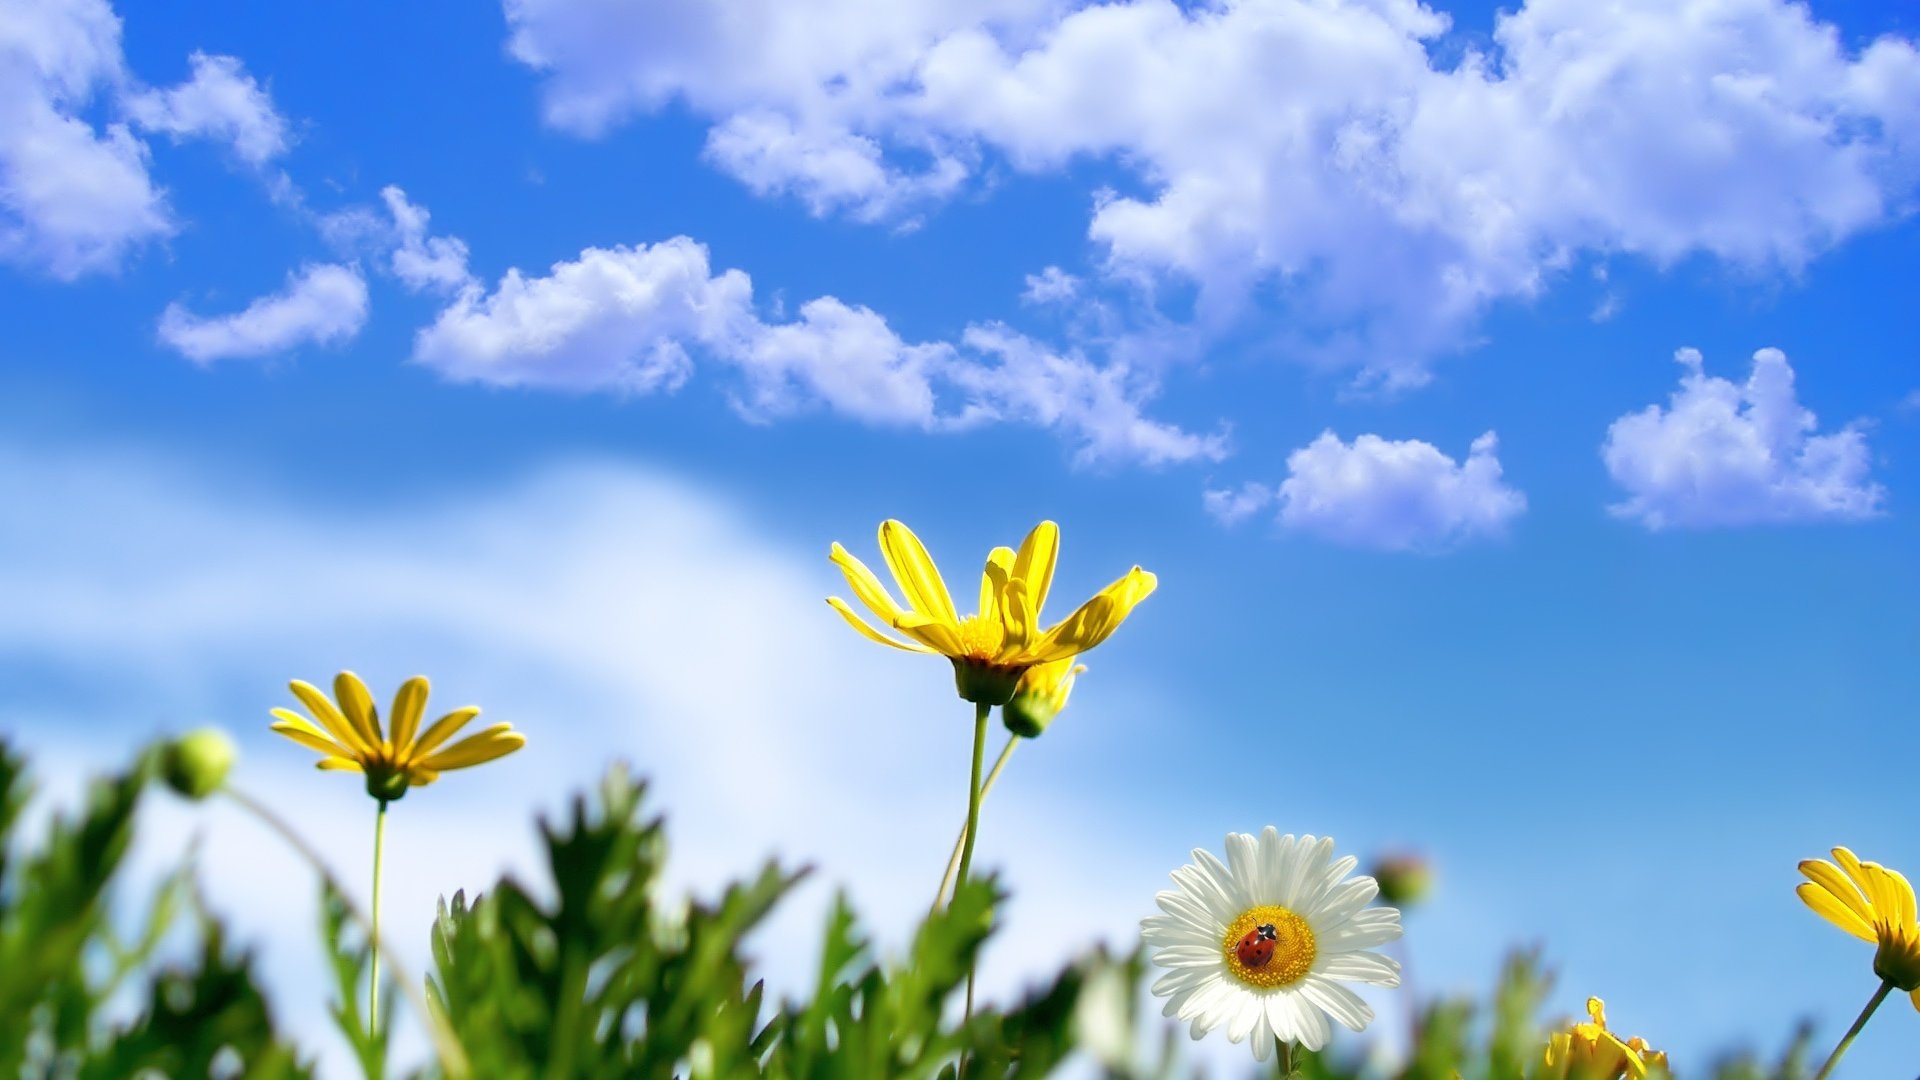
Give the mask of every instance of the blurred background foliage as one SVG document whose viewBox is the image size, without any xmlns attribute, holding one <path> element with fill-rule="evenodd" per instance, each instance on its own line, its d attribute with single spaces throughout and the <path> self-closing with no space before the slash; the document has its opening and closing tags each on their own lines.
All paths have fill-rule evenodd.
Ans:
<svg viewBox="0 0 1920 1080">
<path fill-rule="evenodd" d="M 741 944 L 805 873 L 771 863 L 711 901 L 664 899 L 659 884 L 668 848 L 660 820 L 643 811 L 645 786 L 616 767 L 594 793 L 577 796 L 564 820 L 539 824 L 553 889 L 530 890 L 508 877 L 472 899 L 458 892 L 442 900 L 433 929 L 425 999 L 464 1049 L 470 1076 L 487 1080 L 777 1077 L 798 1080 L 1048 1076 L 1073 1057 L 1078 1073 L 1139 1080 L 1200 1076 L 1179 1054 L 1185 1032 L 1142 1007 L 1147 968 L 1141 956 L 1091 952 L 1009 1005 L 981 1004 L 962 1021 L 965 977 L 1003 893 L 993 880 L 973 881 L 921 925 L 904 957 L 879 957 L 847 898 L 836 898 L 820 937 L 818 970 L 806 999 L 770 1002 Z M 53 817 L 31 837 L 20 826 L 31 792 L 24 760 L 0 741 L 0 1078 L 220 1078 L 272 1080 L 315 1076 L 320 1033 L 280 1028 L 246 950 L 234 946 L 198 896 L 191 857 L 142 897 L 118 897 L 118 910 L 139 912 L 130 933 L 108 916 L 113 893 L 137 887 L 118 878 L 161 754 L 150 750 L 122 773 L 92 781 L 80 806 Z M 1540 1080 L 1560 1076 L 1542 1062 L 1548 1028 L 1541 1014 L 1551 982 L 1536 953 L 1508 957 L 1489 1001 L 1444 1000 L 1423 1004 L 1408 1052 L 1393 1062 L 1372 1051 L 1376 1031 L 1259 1071 L 1250 1059 L 1243 1074 L 1338 1080 Z M 399 993 L 384 993 L 379 1024 L 361 1009 L 372 950 L 351 906 L 323 884 L 319 946 L 329 960 L 338 1030 L 366 1078 L 447 1076 L 442 1062 L 393 1070 L 386 1038 Z M 1683 1075 L 1725 1080 L 1801 1080 L 1809 1075 L 1804 1030 L 1773 1060 L 1737 1056 Z"/>
</svg>

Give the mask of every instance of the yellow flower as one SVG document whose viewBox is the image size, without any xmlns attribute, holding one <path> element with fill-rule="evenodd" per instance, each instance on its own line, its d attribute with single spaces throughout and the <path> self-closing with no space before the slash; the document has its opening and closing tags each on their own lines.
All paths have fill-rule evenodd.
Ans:
<svg viewBox="0 0 1920 1080">
<path fill-rule="evenodd" d="M 338 705 L 316 686 L 294 679 L 289 687 L 312 714 L 312 720 L 284 707 L 270 710 L 278 720 L 270 729 L 324 755 L 317 765 L 320 769 L 364 772 L 368 793 L 383 803 L 401 798 L 409 787 L 429 785 L 444 771 L 478 765 L 511 753 L 525 744 L 526 738 L 503 722 L 441 750 L 441 745 L 481 712 L 472 705 L 451 711 L 420 732 L 429 683 L 423 675 L 407 680 L 395 695 L 389 729 L 383 736 L 377 710 L 364 683 L 352 671 L 342 671 L 334 682 Z"/>
<path fill-rule="evenodd" d="M 1652 1051 L 1643 1038 L 1635 1037 L 1624 1042 L 1607 1029 L 1602 999 L 1591 997 L 1586 1001 L 1590 1021 L 1573 1024 L 1568 1030 L 1551 1034 L 1545 1054 L 1545 1064 L 1554 1071 L 1549 1075 L 1577 1080 L 1620 1080 L 1629 1076 L 1637 1080 L 1647 1076 L 1650 1069 L 1657 1068 L 1664 1073 L 1668 1067 L 1666 1053 Z"/>
<path fill-rule="evenodd" d="M 1011 732 L 1024 738 L 1038 738 L 1066 705 L 1077 675 L 1086 671 L 1086 666 L 1074 664 L 1071 657 L 1032 666 L 1021 676 L 1012 699 L 1002 709 L 1002 720 Z"/>
<path fill-rule="evenodd" d="M 901 649 L 947 656 L 954 665 L 958 693 L 965 701 L 1001 706 L 1013 696 L 1020 677 L 1034 665 L 1064 660 L 1098 646 L 1157 585 L 1156 576 L 1136 566 L 1051 628 L 1040 630 L 1040 614 L 1050 587 L 1058 551 L 1058 527 L 1044 520 L 1025 538 L 1018 552 L 999 546 L 989 554 L 982 579 L 978 613 L 960 617 L 938 571 L 922 544 L 903 523 L 888 519 L 879 528 L 880 549 L 908 604 L 905 608 L 896 603 L 876 576 L 836 542 L 830 556 L 843 571 L 855 595 L 887 626 L 907 636 L 905 642 L 871 626 L 838 597 L 828 597 L 829 604 L 869 639 Z"/>
<path fill-rule="evenodd" d="M 1796 892 L 1808 906 L 1838 928 L 1878 946 L 1874 961 L 1874 974 L 1910 995 L 1915 1008 L 1920 1011 L 1920 919 L 1916 915 L 1915 891 L 1904 876 L 1877 863 L 1860 861 L 1847 847 L 1836 847 L 1831 852 L 1839 865 L 1813 859 L 1800 861 L 1799 870 L 1810 880 L 1797 886 Z"/>
</svg>

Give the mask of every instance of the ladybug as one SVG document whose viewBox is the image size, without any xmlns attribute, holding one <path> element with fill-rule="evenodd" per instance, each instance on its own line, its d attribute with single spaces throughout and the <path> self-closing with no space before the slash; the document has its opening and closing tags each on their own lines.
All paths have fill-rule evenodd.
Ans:
<svg viewBox="0 0 1920 1080">
<path fill-rule="evenodd" d="M 1262 968 L 1270 962 L 1275 952 L 1277 936 L 1276 927 L 1270 923 L 1257 925 L 1247 932 L 1236 944 L 1235 951 L 1240 964 L 1248 968 Z"/>
</svg>

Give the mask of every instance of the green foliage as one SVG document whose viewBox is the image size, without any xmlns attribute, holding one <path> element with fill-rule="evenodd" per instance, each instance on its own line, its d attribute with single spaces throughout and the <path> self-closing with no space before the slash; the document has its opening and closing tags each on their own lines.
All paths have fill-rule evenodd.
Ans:
<svg viewBox="0 0 1920 1080">
<path fill-rule="evenodd" d="M 154 772 L 154 754 L 146 752 L 127 772 L 90 783 L 80 812 L 54 818 L 39 846 L 27 851 L 16 829 L 30 792 L 23 760 L 0 740 L 0 1076 L 118 1080 L 140 1076 L 180 1077 L 220 1075 L 251 1080 L 280 1080 L 309 1075 L 275 1033 L 268 1004 L 254 981 L 248 956 L 229 953 L 221 926 L 198 903 L 185 865 L 160 885 L 148 901 L 141 931 L 130 944 L 121 942 L 109 918 L 109 889 L 133 838 L 138 803 Z M 107 1005 L 134 975 L 146 972 L 183 908 L 191 907 L 199 941 L 193 963 L 162 966 L 149 974 L 132 1018 L 112 1021 Z"/>
<path fill-rule="evenodd" d="M 346 902 L 329 883 L 322 881 L 320 898 L 322 941 L 333 977 L 336 1000 L 330 1004 L 330 1012 L 368 1080 L 384 1080 L 387 1071 L 388 1039 L 392 1027 L 393 993 L 384 994 L 377 1024 L 370 1026 L 361 1008 L 362 986 L 370 977 L 372 949 L 368 938 L 358 935 Z"/>
<path fill-rule="evenodd" d="M 592 797 L 577 797 L 563 821 L 540 823 L 553 888 L 536 893 L 509 877 L 470 902 L 463 892 L 442 901 L 431 938 L 430 1005 L 458 1038 L 478 1080 L 722 1080 L 761 1076 L 787 1080 L 1018 1080 L 1049 1075 L 1073 1053 L 1085 1052 L 1111 1080 L 1169 1080 L 1183 1074 L 1177 1028 L 1139 1018 L 1146 967 L 1142 954 L 1087 956 L 1009 1005 L 965 1006 L 967 977 L 1004 895 L 992 880 L 969 881 L 918 928 L 903 956 L 881 956 L 844 895 L 830 905 L 811 987 L 802 999 L 770 1003 L 741 946 L 803 875 L 770 864 L 710 901 L 668 904 L 659 896 L 667 846 L 660 821 L 642 814 L 644 786 L 615 769 Z M 245 954 L 235 952 L 197 894 L 190 860 L 149 892 L 125 941 L 107 913 L 144 793 L 156 770 L 151 752 L 122 774 L 95 781 L 78 812 L 53 819 L 35 844 L 17 834 L 29 791 L 22 760 L 0 741 L 0 1080 L 110 1080 L 217 1076 L 239 1080 L 299 1080 L 313 1074 L 276 1028 Z M 1444 999 L 1422 1009 L 1407 1059 L 1387 1069 L 1354 1056 L 1356 1039 L 1289 1062 L 1297 1080 L 1546 1080 L 1541 1056 L 1551 1022 L 1541 1018 L 1552 985 L 1535 952 L 1509 957 L 1488 1004 Z M 339 894 L 322 887 L 320 939 L 335 988 L 334 1018 L 365 1077 L 384 1080 L 397 993 L 385 990 L 378 1025 L 362 1012 L 371 954 L 363 929 Z M 1777 1061 L 1733 1057 L 1702 1073 L 1718 1080 L 1806 1080 L 1808 1034 L 1804 1029 Z M 162 964 L 156 956 L 173 941 L 191 946 L 179 961 Z"/>
</svg>

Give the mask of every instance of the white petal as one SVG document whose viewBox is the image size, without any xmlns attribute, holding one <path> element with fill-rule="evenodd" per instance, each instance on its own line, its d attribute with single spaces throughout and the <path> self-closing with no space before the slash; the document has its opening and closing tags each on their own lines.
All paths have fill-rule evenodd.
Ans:
<svg viewBox="0 0 1920 1080">
<path fill-rule="evenodd" d="M 1329 979 L 1311 975 L 1299 985 L 1301 994 L 1350 1030 L 1361 1032 L 1374 1017 L 1373 1010 L 1352 991 Z"/>
<path fill-rule="evenodd" d="M 1241 909 L 1267 901 L 1261 890 L 1260 845 L 1254 836 L 1242 833 L 1229 833 L 1226 838 L 1226 849 L 1233 882 L 1235 899 L 1239 901 Z"/>
<path fill-rule="evenodd" d="M 1261 1013 L 1259 999 L 1252 994 L 1243 994 L 1244 1000 L 1235 1003 L 1227 1018 L 1227 1032 L 1229 1040 L 1236 1043 L 1244 1041 L 1252 1031 Z"/>
<path fill-rule="evenodd" d="M 1296 995 L 1291 990 L 1281 990 L 1268 995 L 1264 1002 L 1269 1024 L 1278 1040 L 1284 1042 L 1294 1042 L 1298 1040 L 1300 1027 L 1297 1008 L 1294 999 Z"/>
<path fill-rule="evenodd" d="M 1224 964 L 1224 958 L 1219 946 L 1177 945 L 1157 951 L 1152 957 L 1153 963 L 1161 967 L 1176 968 L 1203 967 L 1218 969 Z"/>
<path fill-rule="evenodd" d="M 1326 896 L 1340 884 L 1343 879 L 1353 872 L 1358 862 L 1356 857 L 1348 855 L 1325 867 L 1314 879 L 1312 885 L 1302 893 L 1299 901 L 1301 910 L 1314 910 L 1324 904 Z"/>
<path fill-rule="evenodd" d="M 1314 926 L 1332 928 L 1344 922 L 1377 896 L 1378 886 L 1374 879 L 1362 877 L 1353 879 L 1336 888 L 1314 909 L 1299 912 Z"/>
<path fill-rule="evenodd" d="M 1309 1004 L 1303 999 L 1296 999 L 1296 1008 L 1301 1020 L 1300 1045 L 1311 1051 L 1318 1051 L 1327 1044 L 1331 1034 L 1326 1014 L 1318 1008 Z"/>
<path fill-rule="evenodd" d="M 1400 985 L 1400 965 L 1394 960 L 1379 953 L 1354 951 L 1336 954 L 1325 958 L 1324 963 L 1316 962 L 1314 972 L 1328 978 L 1362 982 L 1390 988 Z"/>
</svg>

